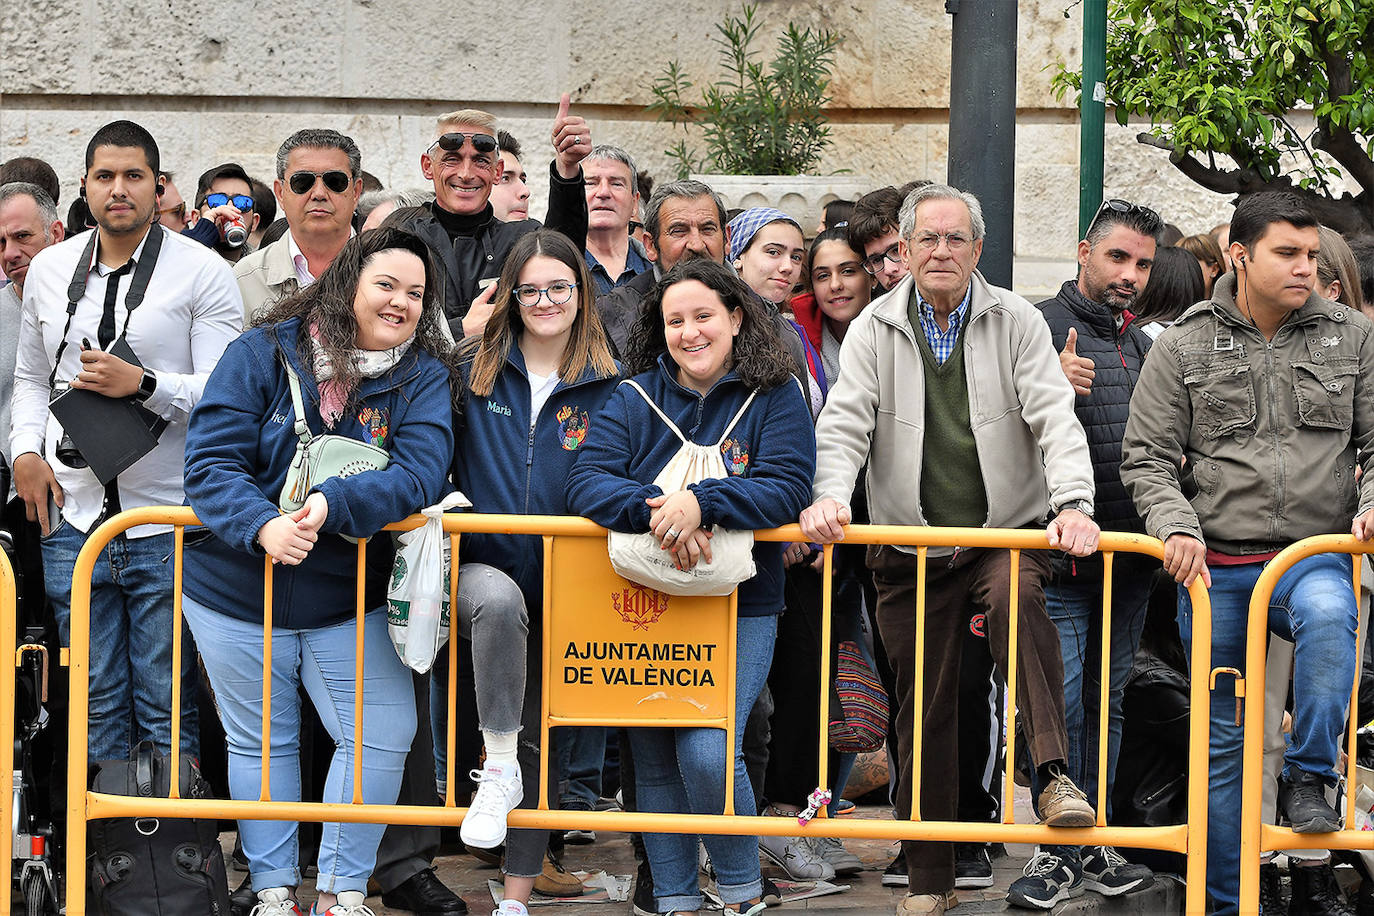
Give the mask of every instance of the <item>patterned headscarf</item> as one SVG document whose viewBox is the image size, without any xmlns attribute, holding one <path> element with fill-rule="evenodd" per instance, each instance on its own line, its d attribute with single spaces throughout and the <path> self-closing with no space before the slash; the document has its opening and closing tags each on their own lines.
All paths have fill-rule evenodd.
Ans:
<svg viewBox="0 0 1374 916">
<path fill-rule="evenodd" d="M 745 210 L 728 223 L 730 236 L 728 262 L 732 264 L 748 247 L 756 233 L 764 226 L 773 222 L 782 221 L 794 225 L 800 230 L 800 224 L 793 218 L 779 210 L 769 207 L 756 207 Z"/>
</svg>

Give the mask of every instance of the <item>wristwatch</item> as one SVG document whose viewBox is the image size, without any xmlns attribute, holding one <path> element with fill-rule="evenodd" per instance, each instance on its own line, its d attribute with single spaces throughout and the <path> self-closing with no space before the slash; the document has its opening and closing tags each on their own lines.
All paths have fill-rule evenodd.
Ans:
<svg viewBox="0 0 1374 916">
<path fill-rule="evenodd" d="M 153 395 L 157 386 L 157 380 L 152 371 L 144 368 L 138 388 L 137 396 L 141 401 L 145 401 Z"/>
<path fill-rule="evenodd" d="M 1056 516 L 1064 511 L 1071 509 L 1079 511 L 1090 518 L 1093 518 L 1092 504 L 1086 500 L 1071 500 L 1054 508 Z"/>
</svg>

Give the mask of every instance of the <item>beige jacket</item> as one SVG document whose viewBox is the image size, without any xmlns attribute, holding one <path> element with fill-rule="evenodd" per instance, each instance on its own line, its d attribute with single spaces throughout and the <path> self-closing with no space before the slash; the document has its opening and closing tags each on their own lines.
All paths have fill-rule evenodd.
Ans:
<svg viewBox="0 0 1374 916">
<path fill-rule="evenodd" d="M 287 237 L 284 235 L 276 241 L 244 257 L 234 265 L 233 274 L 238 284 L 244 305 L 244 328 L 249 327 L 253 319 L 278 301 L 296 292 L 300 286 L 291 257 Z"/>
<path fill-rule="evenodd" d="M 1193 306 L 1157 339 L 1145 362 L 1133 396 L 1123 446 L 1122 478 L 1151 534 L 1160 539 L 1182 532 L 1202 539 L 1212 548 L 1233 555 L 1270 552 L 1309 535 L 1348 532 L 1356 512 L 1374 506 L 1374 326 L 1361 313 L 1312 293 L 1268 341 L 1236 307 L 1234 273 L 1218 279 L 1212 300 Z M 1358 489 L 1354 476 L 1356 453 L 1363 455 L 1364 475 Z M 1180 457 L 1191 471 L 1180 484 Z"/>
<path fill-rule="evenodd" d="M 971 422 L 989 507 L 986 527 L 1020 527 L 1039 522 L 1067 503 L 1094 499 L 1093 473 L 1085 434 L 1074 412 L 1074 394 L 1061 369 L 1042 313 L 1018 295 L 989 284 L 975 271 L 968 320 L 963 340 Z M 876 524 L 925 525 L 920 499 L 924 438 L 924 369 L 907 308 L 914 282 L 910 275 L 853 320 L 840 349 L 840 372 L 817 424 L 817 471 L 812 498 L 833 498 L 848 505 L 860 467 L 868 462 L 867 490 L 871 521 Z"/>
</svg>

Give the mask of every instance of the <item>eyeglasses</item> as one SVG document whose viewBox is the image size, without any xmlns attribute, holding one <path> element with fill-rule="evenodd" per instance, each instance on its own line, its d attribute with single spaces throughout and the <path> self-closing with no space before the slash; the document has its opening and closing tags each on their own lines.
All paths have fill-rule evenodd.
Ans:
<svg viewBox="0 0 1374 916">
<path fill-rule="evenodd" d="M 495 137 L 488 134 L 480 133 L 465 134 L 458 132 L 448 132 L 437 138 L 429 148 L 430 152 L 436 147 L 449 152 L 458 151 L 463 146 L 465 141 L 470 139 L 474 150 L 480 153 L 492 153 L 498 149 L 498 143 Z"/>
<path fill-rule="evenodd" d="M 871 276 L 875 276 L 882 269 L 884 260 L 898 266 L 902 263 L 899 253 L 899 245 L 895 243 L 882 252 L 863 259 L 862 265 L 865 271 Z"/>
<path fill-rule="evenodd" d="M 206 206 L 210 208 L 222 207 L 230 203 L 236 208 L 241 211 L 251 210 L 254 205 L 254 200 L 251 196 L 239 194 L 231 195 L 216 192 L 207 194 L 205 200 Z"/>
<path fill-rule="evenodd" d="M 184 201 L 170 208 L 156 210 L 158 217 L 171 215 L 178 219 L 184 219 L 186 214 L 187 205 Z"/>
<path fill-rule="evenodd" d="M 291 191 L 296 194 L 304 194 L 314 188 L 317 179 L 322 179 L 326 188 L 333 193 L 342 193 L 349 187 L 351 180 L 349 174 L 339 170 L 330 170 L 322 173 L 310 171 L 298 171 L 291 174 L 288 180 L 288 185 Z"/>
<path fill-rule="evenodd" d="M 1164 224 L 1161 216 L 1151 208 L 1135 204 L 1123 199 L 1106 199 L 1101 204 L 1089 225 L 1089 231 L 1095 226 L 1104 213 L 1108 211 L 1126 216 L 1141 216 L 1140 227 L 1142 234 L 1156 234 L 1163 229 Z"/>
<path fill-rule="evenodd" d="M 924 251 L 935 251 L 943 240 L 951 253 L 958 253 L 970 244 L 970 239 L 960 233 L 949 233 L 943 234 L 927 232 L 914 237 L 912 241 Z"/>
<path fill-rule="evenodd" d="M 557 281 L 544 288 L 539 288 L 528 284 L 515 287 L 514 294 L 517 301 L 521 306 L 532 308 L 539 304 L 541 297 L 546 298 L 552 305 L 561 305 L 569 302 L 578 284 L 567 281 Z"/>
</svg>

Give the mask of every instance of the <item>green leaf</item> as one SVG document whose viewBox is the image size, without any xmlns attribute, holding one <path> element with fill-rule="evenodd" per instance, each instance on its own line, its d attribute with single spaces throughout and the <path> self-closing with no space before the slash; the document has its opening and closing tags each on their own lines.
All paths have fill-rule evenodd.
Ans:
<svg viewBox="0 0 1374 916">
<path fill-rule="evenodd" d="M 1314 22 L 1318 21 L 1317 16 L 1305 7 L 1298 7 L 1294 14 L 1299 18 Z"/>
</svg>

